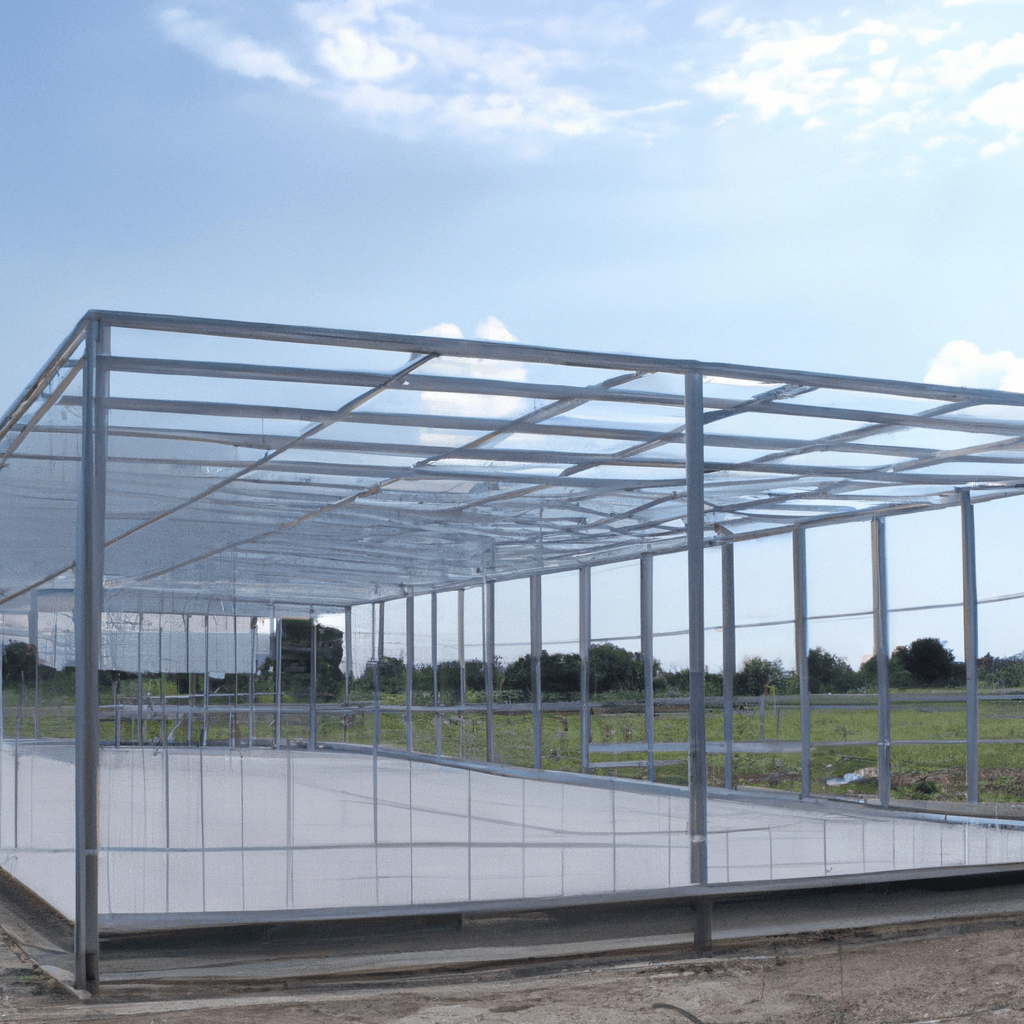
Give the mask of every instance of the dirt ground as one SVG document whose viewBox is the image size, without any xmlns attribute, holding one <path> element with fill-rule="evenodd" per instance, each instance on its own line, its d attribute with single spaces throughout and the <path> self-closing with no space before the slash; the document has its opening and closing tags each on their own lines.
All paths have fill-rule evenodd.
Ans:
<svg viewBox="0 0 1024 1024">
<path fill-rule="evenodd" d="M 150 1024 L 452 1024 L 604 1024 L 608 1022 L 698 1022 L 702 1024 L 828 1024 L 938 1022 L 1024 1022 L 1024 928 L 1018 922 L 926 938 L 892 940 L 819 937 L 800 946 L 765 946 L 704 961 L 670 960 L 588 968 L 580 966 L 529 976 L 475 975 L 463 981 L 368 988 L 323 988 L 307 993 L 272 993 L 112 1004 L 82 1004 L 36 973 L 8 944 L 0 947 L 0 1021 Z"/>
</svg>

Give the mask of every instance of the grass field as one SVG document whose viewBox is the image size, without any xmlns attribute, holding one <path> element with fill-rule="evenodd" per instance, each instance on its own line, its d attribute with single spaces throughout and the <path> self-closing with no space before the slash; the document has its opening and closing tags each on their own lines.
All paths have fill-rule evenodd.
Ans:
<svg viewBox="0 0 1024 1024">
<path fill-rule="evenodd" d="M 915 799 L 965 800 L 966 748 L 963 742 L 967 733 L 963 690 L 895 694 L 891 715 L 892 739 L 916 741 L 913 745 L 892 747 L 893 796 Z M 813 790 L 825 791 L 825 779 L 876 763 L 877 718 L 873 695 L 812 695 L 811 721 Z M 980 739 L 1003 741 L 979 746 L 981 800 L 1024 802 L 1024 691 L 985 692 L 979 719 Z M 734 741 L 775 740 L 800 741 L 800 716 L 795 697 L 767 698 L 763 707 L 756 697 L 738 703 L 734 715 Z M 642 693 L 616 694 L 617 704 L 593 707 L 591 733 L 593 743 L 644 743 Z M 733 784 L 800 789 L 800 754 L 734 754 Z M 543 713 L 543 767 L 567 771 L 581 770 L 579 712 Z M 43 737 L 70 738 L 74 729 L 73 682 L 67 673 L 39 684 L 38 734 Z M 532 716 L 498 704 L 495 710 L 495 756 L 504 764 L 533 765 Z M 483 759 L 486 753 L 485 714 L 481 711 L 442 713 L 442 752 L 449 756 Z M 321 714 L 318 728 L 320 741 L 373 742 L 373 706 L 362 700 L 335 714 Z M 4 737 L 30 739 L 37 734 L 35 685 L 4 686 Z M 404 696 L 382 695 L 381 743 L 405 749 Z M 690 722 L 685 709 L 657 703 L 655 742 L 685 742 Z M 248 714 L 210 714 L 208 742 L 248 741 Z M 167 729 L 175 743 L 188 741 L 188 697 L 176 695 L 176 685 L 163 680 L 167 701 Z M 644 761 L 645 753 L 591 754 L 591 768 L 623 777 L 646 777 L 646 767 L 616 766 L 616 762 Z M 436 752 L 435 714 L 417 712 L 413 717 L 414 747 L 418 752 Z M 130 681 L 122 686 L 122 742 L 135 743 L 136 683 Z M 254 737 L 259 742 L 274 736 L 273 694 L 258 693 Z M 685 754 L 664 754 L 656 758 L 657 781 L 686 783 Z M 308 712 L 283 715 L 282 738 L 305 742 Z M 114 741 L 113 690 L 102 687 L 99 700 L 104 707 L 101 739 Z M 711 705 L 706 718 L 708 740 L 724 739 L 722 707 Z M 710 755 L 709 782 L 721 786 L 724 778 L 724 755 Z M 201 742 L 203 715 L 197 696 L 192 707 L 192 743 Z M 828 792 L 877 793 L 877 783 L 868 780 Z M 161 721 L 149 721 L 144 729 L 147 743 L 160 742 Z M 147 677 L 144 688 L 158 708 L 161 680 Z M 414 704 L 430 705 L 431 694 L 416 692 Z M 223 695 L 215 703 L 223 710 L 227 700 Z"/>
</svg>

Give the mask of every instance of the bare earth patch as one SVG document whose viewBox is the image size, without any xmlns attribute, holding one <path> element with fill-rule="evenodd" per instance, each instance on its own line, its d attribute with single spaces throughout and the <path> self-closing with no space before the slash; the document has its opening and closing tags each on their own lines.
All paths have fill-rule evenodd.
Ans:
<svg viewBox="0 0 1024 1024">
<path fill-rule="evenodd" d="M 611 1024 L 615 1022 L 699 1022 L 706 1024 L 831 1024 L 977 1021 L 1024 1022 L 1024 932 L 1019 922 L 916 940 L 843 941 L 822 935 L 801 944 L 772 945 L 703 961 L 671 960 L 589 969 L 576 965 L 557 974 L 512 977 L 503 972 L 469 976 L 465 981 L 356 990 L 342 989 L 112 1005 L 80 1004 L 43 983 L 11 950 L 3 950 L 3 1002 L 0 1019 L 36 1024 L 79 1021 L 97 1024 L 138 1021 L 150 1024 L 264 1024 L 286 1022 L 344 1024 Z"/>
</svg>

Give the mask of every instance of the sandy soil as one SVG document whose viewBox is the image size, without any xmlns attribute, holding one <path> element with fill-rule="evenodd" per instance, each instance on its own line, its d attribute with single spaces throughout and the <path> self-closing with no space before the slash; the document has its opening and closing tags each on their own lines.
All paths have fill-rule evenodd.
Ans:
<svg viewBox="0 0 1024 1024">
<path fill-rule="evenodd" d="M 613 1022 L 699 1022 L 703 1024 L 835 1024 L 957 1021 L 1024 1022 L 1024 930 L 1017 923 L 929 939 L 851 943 L 824 937 L 798 948 L 763 947 L 702 962 L 680 960 L 589 969 L 576 967 L 552 974 L 517 977 L 475 977 L 459 983 L 426 984 L 365 990 L 338 990 L 110 1005 L 80 1003 L 37 975 L 10 947 L 0 948 L 1 1019 L 36 1024 L 79 1021 L 160 1024 L 306 1024 L 469 1024 L 603 1024 Z"/>
</svg>

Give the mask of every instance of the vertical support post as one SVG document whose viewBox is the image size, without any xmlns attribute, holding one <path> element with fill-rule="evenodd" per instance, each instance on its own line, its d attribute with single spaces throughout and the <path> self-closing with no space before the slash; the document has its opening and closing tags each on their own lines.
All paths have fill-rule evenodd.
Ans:
<svg viewBox="0 0 1024 1024">
<path fill-rule="evenodd" d="M 352 630 L 352 607 L 348 605 L 345 609 L 345 635 L 343 641 L 344 646 L 345 666 L 344 703 L 348 704 L 350 697 L 350 688 L 353 671 Z"/>
<path fill-rule="evenodd" d="M 191 669 L 190 640 L 190 615 L 186 613 L 183 617 L 185 629 L 185 650 L 186 656 L 185 660 L 188 708 L 187 715 L 187 745 L 191 747 L 193 736 L 193 685 Z"/>
<path fill-rule="evenodd" d="M 685 424 L 687 509 L 686 522 L 687 544 L 689 671 L 689 831 L 691 847 L 691 882 L 704 885 L 708 880 L 707 839 L 707 791 L 706 728 L 704 711 L 705 679 L 704 620 L 704 482 L 703 379 L 699 373 L 687 373 L 685 383 Z M 697 916 L 695 944 L 699 950 L 711 950 L 710 918 L 701 911 Z"/>
<path fill-rule="evenodd" d="M 459 668 L 459 679 L 460 695 L 459 699 L 460 707 L 464 708 L 467 701 L 466 668 L 465 657 L 465 590 L 460 588 L 458 592 L 457 653 Z"/>
<path fill-rule="evenodd" d="M 963 569 L 963 585 L 964 641 L 967 696 L 966 720 L 967 730 L 967 800 L 971 803 L 979 802 L 979 763 L 978 759 L 979 707 L 978 653 L 979 649 L 975 538 L 974 512 L 969 488 L 960 491 L 961 505 Z"/>
<path fill-rule="evenodd" d="M 734 573 L 734 543 L 728 543 L 721 547 L 722 590 L 722 634 L 723 716 L 725 755 L 724 785 L 726 789 L 732 789 L 734 685 L 736 662 L 735 578 Z"/>
<path fill-rule="evenodd" d="M 209 644 L 209 614 L 204 614 L 204 664 L 203 687 L 203 728 L 202 745 L 206 747 L 208 739 L 209 719 L 210 687 L 209 660 L 210 649 Z"/>
<path fill-rule="evenodd" d="M 495 755 L 494 728 L 494 636 L 495 614 L 495 591 L 493 582 L 485 582 L 483 588 L 484 607 L 483 611 L 484 633 L 484 667 L 486 714 L 486 750 L 488 762 L 493 762 Z"/>
<path fill-rule="evenodd" d="M 75 987 L 95 993 L 99 983 L 98 892 L 98 829 L 99 709 L 98 676 L 101 659 L 105 522 L 107 431 L 106 405 L 108 373 L 100 368 L 100 359 L 109 352 L 110 330 L 98 320 L 91 320 L 87 328 L 83 388 L 80 492 L 78 501 L 76 570 L 75 574 L 76 680 L 76 901 L 75 928 Z"/>
<path fill-rule="evenodd" d="M 655 781 L 654 744 L 653 648 L 653 555 L 648 551 L 640 556 L 640 619 L 641 649 L 644 671 L 645 717 L 645 736 L 647 751 L 648 775 L 649 781 Z"/>
<path fill-rule="evenodd" d="M 883 808 L 888 808 L 891 795 L 891 735 L 889 673 L 889 659 L 890 653 L 885 524 L 884 518 L 874 518 L 871 522 L 873 585 L 874 651 L 876 659 L 877 673 L 878 763 L 878 782 L 880 803 Z"/>
<path fill-rule="evenodd" d="M 282 671 L 283 619 L 275 614 L 275 730 L 274 749 L 280 749 L 282 733 Z"/>
<path fill-rule="evenodd" d="M 141 752 L 145 742 L 144 729 L 144 700 L 142 659 L 143 625 L 144 614 L 140 610 L 139 615 L 138 646 L 138 694 L 137 717 L 137 740 Z M 56 656 L 54 665 L 56 669 Z"/>
<path fill-rule="evenodd" d="M 34 652 L 34 737 L 37 742 L 40 737 L 40 687 L 39 668 L 38 601 L 38 592 L 34 589 L 30 594 L 30 608 L 28 624 L 29 634 L 29 643 Z M 115 737 L 119 740 L 119 731 Z"/>
<path fill-rule="evenodd" d="M 308 750 L 316 750 L 318 741 L 317 700 L 317 679 L 318 667 L 317 663 L 318 631 L 318 624 L 314 608 L 311 605 L 310 612 L 311 640 L 310 645 L 310 688 L 309 703 Z"/>
<path fill-rule="evenodd" d="M 584 774 L 589 772 L 590 716 L 590 700 L 589 671 L 591 636 L 591 571 L 589 566 L 579 569 L 579 637 L 580 669 L 580 695 L 581 701 L 580 724 L 581 769 Z"/>
<path fill-rule="evenodd" d="M 376 654 L 373 673 L 374 693 L 374 736 L 373 740 L 374 758 L 376 759 L 380 739 L 381 723 L 381 706 L 380 702 L 381 684 L 380 666 L 383 657 L 384 637 L 384 615 L 385 603 L 381 600 L 378 607 L 379 614 L 377 623 Z M 376 788 L 376 761 L 375 759 L 374 778 L 374 784 Z M 376 812 L 376 789 L 375 791 L 375 814 Z"/>
<path fill-rule="evenodd" d="M 443 752 L 443 717 L 440 711 L 440 698 L 438 672 L 438 596 L 435 590 L 431 592 L 431 657 L 433 692 L 433 702 L 435 709 L 435 749 L 437 756 L 441 756 Z"/>
<path fill-rule="evenodd" d="M 255 658 L 256 619 L 250 616 L 250 662 L 248 694 L 249 700 L 248 733 L 248 747 L 253 747 L 255 740 Z M 237 615 L 235 628 L 237 632 Z"/>
<path fill-rule="evenodd" d="M 530 576 L 530 660 L 533 704 L 532 715 L 533 747 L 533 767 L 538 770 L 542 768 L 542 687 L 541 668 L 542 646 L 542 581 L 539 573 Z"/>
<path fill-rule="evenodd" d="M 465 653 L 465 590 L 460 588 L 458 592 L 457 639 L 457 653 L 459 669 L 459 685 L 460 757 L 465 758 L 465 710 L 467 703 L 467 687 Z"/>
<path fill-rule="evenodd" d="M 809 688 L 808 646 L 807 578 L 806 571 L 806 540 L 804 528 L 796 528 L 793 533 L 793 545 L 795 652 L 799 684 L 801 739 L 801 798 L 810 797 L 810 711 Z"/>
<path fill-rule="evenodd" d="M 406 750 L 411 753 L 413 749 L 413 721 L 412 716 L 413 686 L 414 646 L 415 639 L 414 630 L 414 596 L 410 591 L 406 598 L 406 631 L 405 686 L 405 716 Z"/>
</svg>

